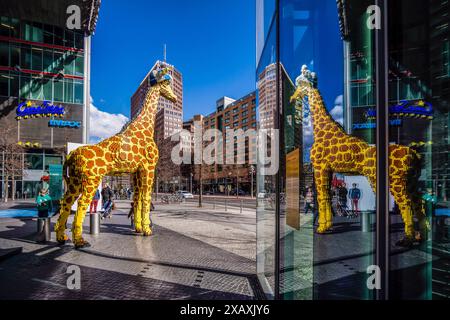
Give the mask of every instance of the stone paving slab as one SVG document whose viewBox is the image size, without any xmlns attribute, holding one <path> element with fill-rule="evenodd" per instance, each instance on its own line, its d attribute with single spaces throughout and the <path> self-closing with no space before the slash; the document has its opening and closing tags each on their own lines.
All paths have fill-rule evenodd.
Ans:
<svg viewBox="0 0 450 320">
<path fill-rule="evenodd" d="M 131 229 L 130 222 L 127 218 L 129 202 L 119 202 L 112 218 L 101 221 L 101 234 L 95 236 L 89 235 L 89 216 L 86 217 L 84 225 L 85 238 L 92 244 L 91 248 L 75 250 L 71 244 L 57 246 L 53 232 L 52 241 L 46 244 L 35 244 L 36 221 L 32 219 L 0 219 L 0 248 L 23 247 L 23 253 L 0 263 L 0 299 L 254 299 L 257 288 L 255 273 L 255 217 L 250 213 L 212 212 L 202 208 L 186 207 L 181 210 L 179 206 L 158 206 L 152 217 L 154 225 L 154 234 L 150 237 L 137 236 Z M 66 283 L 68 278 L 67 269 L 72 264 L 81 268 L 81 290 L 68 290 Z M 70 216 L 68 228 L 74 216 Z"/>
</svg>

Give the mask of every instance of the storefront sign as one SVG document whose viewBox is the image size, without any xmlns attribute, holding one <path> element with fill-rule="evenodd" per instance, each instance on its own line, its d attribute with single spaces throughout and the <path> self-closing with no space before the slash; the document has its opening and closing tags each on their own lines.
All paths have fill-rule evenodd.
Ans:
<svg viewBox="0 0 450 320">
<path fill-rule="evenodd" d="M 47 101 L 43 101 L 42 105 L 39 106 L 35 105 L 30 101 L 26 101 L 19 104 L 16 110 L 16 120 L 41 117 L 61 117 L 65 115 L 65 110 L 63 106 L 59 105 L 53 105 Z"/>
<path fill-rule="evenodd" d="M 374 123 L 357 123 L 353 124 L 353 128 L 354 130 L 363 129 L 372 129 L 376 128 L 376 123 L 372 122 Z M 397 126 L 397 127 L 402 125 L 402 120 L 400 119 L 394 119 L 389 121 L 389 125 L 394 127 Z"/>
<path fill-rule="evenodd" d="M 397 105 L 389 107 L 389 115 L 392 117 L 409 117 L 420 118 L 433 119 L 433 108 L 431 104 L 422 100 L 416 100 L 412 101 L 408 100 L 403 100 Z M 374 119 L 376 116 L 376 109 L 369 109 L 366 113 L 367 119 Z"/>
<path fill-rule="evenodd" d="M 48 122 L 49 127 L 66 128 L 80 128 L 81 126 L 81 122 L 77 121 L 59 120 L 55 120 L 53 119 Z"/>
</svg>

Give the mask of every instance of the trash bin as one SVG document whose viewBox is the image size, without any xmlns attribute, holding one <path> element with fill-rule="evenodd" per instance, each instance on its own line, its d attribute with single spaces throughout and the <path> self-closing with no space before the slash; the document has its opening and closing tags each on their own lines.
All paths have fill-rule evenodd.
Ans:
<svg viewBox="0 0 450 320">
<path fill-rule="evenodd" d="M 100 214 L 98 213 L 94 213 L 90 214 L 90 234 L 95 235 L 99 234 L 100 230 Z"/>
<path fill-rule="evenodd" d="M 51 240 L 50 218 L 38 218 L 37 221 L 37 242 L 43 242 L 43 243 L 47 242 Z"/>
<path fill-rule="evenodd" d="M 368 211 L 364 211 L 360 213 L 361 219 L 361 226 L 362 232 L 369 232 L 371 231 L 370 224 L 370 215 Z"/>
</svg>

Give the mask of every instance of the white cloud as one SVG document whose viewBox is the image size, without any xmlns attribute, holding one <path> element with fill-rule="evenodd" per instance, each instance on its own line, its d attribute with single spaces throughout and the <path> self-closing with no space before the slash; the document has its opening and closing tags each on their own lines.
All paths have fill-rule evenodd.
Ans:
<svg viewBox="0 0 450 320">
<path fill-rule="evenodd" d="M 342 125 L 343 125 L 343 95 L 339 95 L 335 100 L 335 104 L 334 108 L 330 111 L 330 114 L 334 119 L 336 121 Z"/>
<path fill-rule="evenodd" d="M 129 119 L 125 115 L 121 114 L 114 114 L 99 110 L 94 104 L 91 96 L 90 111 L 90 138 L 89 136 L 90 143 L 96 143 L 117 133 L 121 130 L 123 126 Z"/>
<path fill-rule="evenodd" d="M 303 119 L 303 136 L 304 144 L 306 148 L 312 146 L 313 142 L 313 131 L 312 118 L 313 117 L 309 116 L 308 117 Z M 340 95 L 336 97 L 333 109 L 329 112 L 333 119 L 342 125 L 343 125 L 343 95 Z"/>
</svg>

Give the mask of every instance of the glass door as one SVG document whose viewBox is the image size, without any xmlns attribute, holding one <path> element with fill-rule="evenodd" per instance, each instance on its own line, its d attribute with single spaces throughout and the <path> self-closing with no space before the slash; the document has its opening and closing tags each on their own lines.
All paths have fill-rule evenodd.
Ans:
<svg viewBox="0 0 450 320">
<path fill-rule="evenodd" d="M 376 206 L 374 185 L 376 170 L 375 121 L 365 117 L 365 111 L 375 108 L 374 32 L 366 27 L 369 16 L 366 10 L 374 1 L 346 1 L 346 7 L 342 8 L 333 0 L 280 0 L 280 81 L 281 85 L 280 114 L 281 119 L 280 170 L 280 299 L 373 299 L 375 290 L 368 283 L 368 273 L 374 264 L 375 250 Z"/>
<path fill-rule="evenodd" d="M 449 113 L 450 91 L 449 42 L 449 8 L 448 1 L 399 0 L 389 2 L 389 97 L 390 187 L 392 202 L 390 217 L 390 297 L 394 299 L 450 299 L 450 235 L 449 230 L 450 214 L 448 185 L 450 176 L 449 155 Z"/>
</svg>

